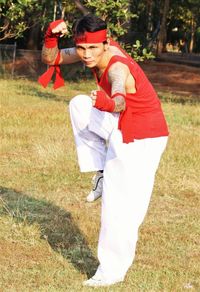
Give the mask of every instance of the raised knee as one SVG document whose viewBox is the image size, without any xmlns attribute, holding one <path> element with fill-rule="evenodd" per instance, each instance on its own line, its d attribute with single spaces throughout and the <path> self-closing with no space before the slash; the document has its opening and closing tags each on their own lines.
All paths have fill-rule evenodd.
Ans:
<svg viewBox="0 0 200 292">
<path fill-rule="evenodd" d="M 83 109 L 89 105 L 93 104 L 92 103 L 90 97 L 86 95 L 78 95 L 74 97 L 73 97 L 70 102 L 69 105 L 70 110 L 77 109 Z"/>
</svg>

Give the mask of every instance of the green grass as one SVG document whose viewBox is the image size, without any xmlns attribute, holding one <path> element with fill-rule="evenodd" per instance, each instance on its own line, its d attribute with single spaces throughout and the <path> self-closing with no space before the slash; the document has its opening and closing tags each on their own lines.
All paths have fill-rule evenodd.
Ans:
<svg viewBox="0 0 200 292">
<path fill-rule="evenodd" d="M 92 81 L 84 81 L 67 84 L 64 88 L 54 91 L 50 87 L 45 90 L 34 82 L 23 80 L 0 80 L 1 104 L 1 145 L 0 248 L 0 291 L 94 291 L 91 289 L 82 287 L 81 282 L 94 272 L 97 265 L 96 252 L 100 222 L 101 201 L 90 204 L 85 203 L 85 198 L 90 188 L 91 174 L 81 174 L 77 164 L 75 146 L 73 140 L 68 111 L 68 104 L 71 97 L 80 93 L 88 93 L 96 87 Z M 200 147 L 200 107 L 198 102 L 182 101 L 181 97 L 165 93 L 159 93 L 163 101 L 163 106 L 170 129 L 170 136 L 168 146 L 160 165 L 149 210 L 144 223 L 141 228 L 135 261 L 128 273 L 124 283 L 108 288 L 94 290 L 101 291 L 153 291 L 200 291 L 200 241 L 199 198 L 200 188 L 199 183 Z"/>
</svg>

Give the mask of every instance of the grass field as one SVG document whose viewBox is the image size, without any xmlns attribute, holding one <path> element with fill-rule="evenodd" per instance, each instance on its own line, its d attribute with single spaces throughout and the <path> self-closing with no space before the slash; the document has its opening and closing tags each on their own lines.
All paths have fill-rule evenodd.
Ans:
<svg viewBox="0 0 200 292">
<path fill-rule="evenodd" d="M 54 91 L 50 88 L 44 89 L 34 82 L 23 80 L 0 80 L 1 110 L 1 133 L 0 242 L 0 291 L 93 291 L 93 288 L 82 288 L 82 281 L 92 274 L 97 266 L 96 252 L 100 220 L 100 212 L 101 204 L 100 200 L 92 204 L 85 203 L 85 198 L 90 188 L 91 173 L 87 174 L 80 174 L 76 160 L 76 153 L 67 109 L 70 98 L 81 92 L 89 93 L 94 87 L 94 83 L 87 81 L 67 84 L 65 88 Z M 162 159 L 157 175 L 153 194 L 148 214 L 140 230 L 135 261 L 128 273 L 125 282 L 108 288 L 94 290 L 98 291 L 150 292 L 165 291 L 200 291 L 200 205 L 199 201 L 200 187 L 199 183 L 200 147 L 200 104 L 192 102 L 192 97 L 182 104 L 182 98 L 169 93 L 159 93 L 163 101 L 163 106 L 170 129 L 170 137 L 167 149 Z"/>
</svg>

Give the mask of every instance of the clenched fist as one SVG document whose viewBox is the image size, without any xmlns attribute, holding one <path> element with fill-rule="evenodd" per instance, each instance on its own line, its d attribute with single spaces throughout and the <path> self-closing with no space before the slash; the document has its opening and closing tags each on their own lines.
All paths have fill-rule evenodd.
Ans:
<svg viewBox="0 0 200 292">
<path fill-rule="evenodd" d="M 58 42 L 58 38 L 61 37 L 68 32 L 66 24 L 63 20 L 57 20 L 50 23 L 45 35 L 45 45 L 47 48 L 51 48 L 56 47 Z"/>
<path fill-rule="evenodd" d="M 49 25 L 51 26 L 52 24 L 52 28 L 51 29 L 53 34 L 59 34 L 60 36 L 61 37 L 68 33 L 67 26 L 65 22 L 63 21 L 56 23 L 56 21 L 53 22 Z"/>
</svg>

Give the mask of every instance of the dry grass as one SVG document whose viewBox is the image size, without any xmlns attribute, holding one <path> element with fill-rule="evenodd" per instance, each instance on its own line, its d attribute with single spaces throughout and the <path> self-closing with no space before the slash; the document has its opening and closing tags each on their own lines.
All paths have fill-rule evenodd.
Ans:
<svg viewBox="0 0 200 292">
<path fill-rule="evenodd" d="M 93 289 L 83 288 L 80 283 L 93 273 L 97 265 L 96 252 L 100 219 L 100 201 L 93 204 L 85 204 L 85 197 L 90 188 L 91 174 L 80 174 L 76 161 L 76 156 L 67 107 L 71 97 L 81 92 L 89 92 L 94 86 L 93 82 L 72 83 L 57 91 L 53 91 L 49 88 L 45 90 L 34 82 L 23 80 L 0 80 L 2 118 L 1 123 L 1 182 L 0 217 L 0 291 L 93 291 Z M 200 255 L 199 198 L 200 188 L 198 179 L 199 175 L 200 155 L 199 151 L 200 139 L 200 108 L 198 103 L 179 103 L 179 97 L 172 95 L 163 97 L 167 101 L 163 105 L 170 128 L 170 137 L 168 146 L 161 163 L 157 176 L 153 195 L 148 214 L 141 228 L 136 257 L 134 264 L 128 273 L 125 282 L 111 288 L 95 289 L 99 291 L 153 291 L 200 291 L 200 266 L 199 261 Z"/>
</svg>

